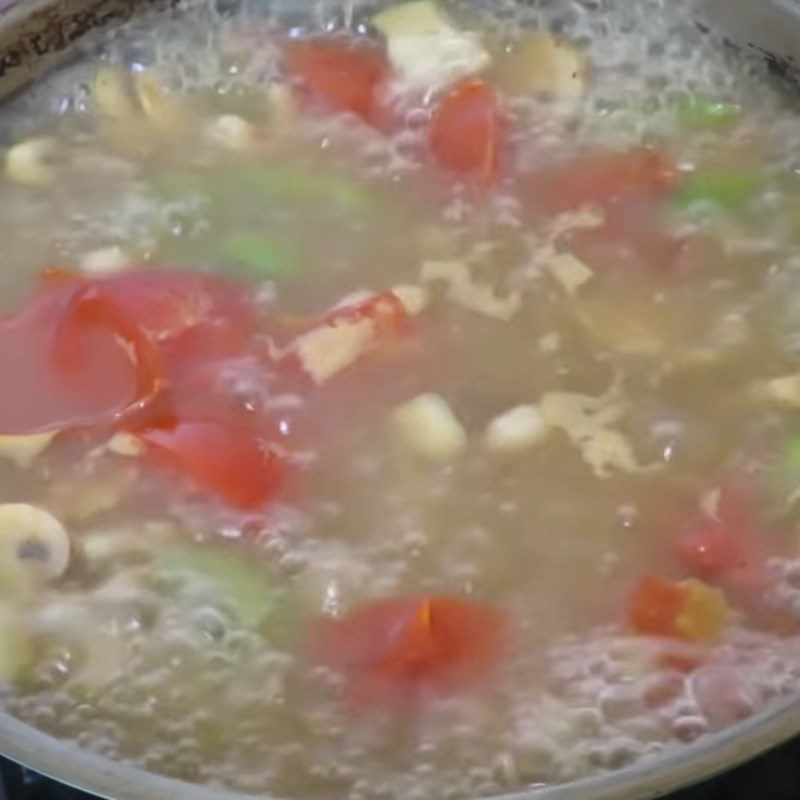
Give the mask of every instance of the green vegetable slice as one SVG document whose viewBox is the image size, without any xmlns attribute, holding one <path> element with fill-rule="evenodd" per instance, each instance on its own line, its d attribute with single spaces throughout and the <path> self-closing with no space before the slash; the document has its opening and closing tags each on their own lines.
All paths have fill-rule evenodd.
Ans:
<svg viewBox="0 0 800 800">
<path fill-rule="evenodd" d="M 696 131 L 720 129 L 732 125 L 741 118 L 741 108 L 736 104 L 704 96 L 696 96 L 679 101 L 675 105 L 675 112 L 679 121 L 685 128 Z"/>
<path fill-rule="evenodd" d="M 261 570 L 242 556 L 218 547 L 182 544 L 165 546 L 157 555 L 157 569 L 160 578 L 167 579 L 179 598 L 190 607 L 216 602 L 231 612 L 242 627 L 267 632 L 268 625 L 281 616 L 283 603 L 283 592 L 272 584 Z"/>
<path fill-rule="evenodd" d="M 299 264 L 288 249 L 279 242 L 267 236 L 255 234 L 242 233 L 233 236 L 224 242 L 220 250 L 220 255 L 223 259 L 243 268 L 246 272 L 255 277 L 278 277 L 291 274 L 298 271 Z"/>
<path fill-rule="evenodd" d="M 373 205 L 374 199 L 372 192 L 342 176 L 305 167 L 268 164 L 251 165 L 246 168 L 229 166 L 201 172 L 171 172 L 158 176 L 155 180 L 156 191 L 166 199 L 178 199 L 193 194 L 204 195 L 215 201 L 226 202 L 245 196 L 265 202 L 304 204 L 320 203 L 332 206 L 341 211 L 360 212 L 367 210 Z"/>
<path fill-rule="evenodd" d="M 796 436 L 789 441 L 784 450 L 774 469 L 770 470 L 767 476 L 770 493 L 774 496 L 776 501 L 782 505 L 792 505 L 798 498 L 798 492 L 800 492 L 800 436 Z"/>
<path fill-rule="evenodd" d="M 690 175 L 676 196 L 675 201 L 679 208 L 685 208 L 700 203 L 709 203 L 728 210 L 736 210 L 744 206 L 758 191 L 762 184 L 762 176 L 749 172 L 700 170 Z"/>
</svg>

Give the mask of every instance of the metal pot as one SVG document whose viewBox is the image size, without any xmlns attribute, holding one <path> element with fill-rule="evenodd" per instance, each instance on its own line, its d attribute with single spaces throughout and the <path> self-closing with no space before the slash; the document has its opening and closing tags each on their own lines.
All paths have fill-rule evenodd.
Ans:
<svg viewBox="0 0 800 800">
<path fill-rule="evenodd" d="M 555 787 L 506 795 L 493 800 L 647 800 L 715 775 L 780 744 L 800 733 L 800 703 L 788 702 L 659 759 L 646 760 L 616 772 Z M 0 99 L 6 98 L 45 72 L 68 60 L 76 47 L 102 32 L 140 15 L 165 13 L 180 0 L 0 0 Z M 183 783 L 98 757 L 46 735 L 5 714 L 0 714 L 0 754 L 49 777 L 107 800 L 249 800 L 241 794 Z M 722 31 L 729 45 L 759 54 L 773 71 L 800 89 L 800 7 L 795 0 L 699 0 L 698 25 Z"/>
</svg>

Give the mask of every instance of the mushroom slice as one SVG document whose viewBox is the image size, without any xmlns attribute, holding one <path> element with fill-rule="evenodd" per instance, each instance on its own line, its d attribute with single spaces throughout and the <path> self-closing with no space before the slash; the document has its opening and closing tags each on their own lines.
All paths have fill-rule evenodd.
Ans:
<svg viewBox="0 0 800 800">
<path fill-rule="evenodd" d="M 186 111 L 179 99 L 176 95 L 167 91 L 161 78 L 156 72 L 150 70 L 135 74 L 133 81 L 135 92 L 143 113 L 154 129 L 160 133 L 168 135 L 180 132 L 184 128 L 187 121 Z"/>
<path fill-rule="evenodd" d="M 70 560 L 71 547 L 69 537 L 62 523 L 44 509 L 25 503 L 0 503 L 0 576 L 12 583 L 23 583 L 34 577 L 53 580 L 61 576 L 66 570 Z"/>
</svg>

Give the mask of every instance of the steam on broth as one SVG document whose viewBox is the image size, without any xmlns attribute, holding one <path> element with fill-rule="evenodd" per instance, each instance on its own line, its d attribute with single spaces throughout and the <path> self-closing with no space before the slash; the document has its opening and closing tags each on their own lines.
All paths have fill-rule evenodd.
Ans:
<svg viewBox="0 0 800 800">
<path fill-rule="evenodd" d="M 800 681 L 799 433 L 800 212 L 794 108 L 758 71 L 693 27 L 691 3 L 658 0 L 474 5 L 415 1 L 378 7 L 275 4 L 272 9 L 191 7 L 153 29 L 135 26 L 7 108 L 0 208 L 5 312 L 0 338 L 0 681 L 4 709 L 35 727 L 105 756 L 189 781 L 284 797 L 471 798 L 569 781 L 674 751 L 792 695 Z"/>
</svg>

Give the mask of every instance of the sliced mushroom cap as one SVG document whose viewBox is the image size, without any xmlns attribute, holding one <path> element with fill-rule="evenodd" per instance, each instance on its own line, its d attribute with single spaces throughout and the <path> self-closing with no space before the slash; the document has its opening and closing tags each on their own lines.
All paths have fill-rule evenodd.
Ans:
<svg viewBox="0 0 800 800">
<path fill-rule="evenodd" d="M 136 74 L 133 79 L 135 93 L 142 111 L 144 115 L 156 131 L 162 134 L 169 135 L 180 132 L 185 126 L 187 119 L 186 110 L 180 98 L 175 94 L 168 92 L 160 75 L 150 69 Z"/>
<path fill-rule="evenodd" d="M 11 585 L 24 585 L 34 579 L 52 580 L 61 576 L 66 570 L 70 560 L 71 547 L 69 537 L 63 525 L 46 510 L 26 503 L 0 503 L 0 576 Z"/>
<path fill-rule="evenodd" d="M 102 68 L 96 75 L 92 89 L 92 99 L 102 123 L 105 135 L 111 146 L 126 153 L 139 154 L 148 154 L 156 147 L 160 137 L 170 137 L 184 130 L 188 118 L 181 99 L 166 91 L 160 78 L 155 72 L 148 70 L 132 76 L 119 68 Z"/>
</svg>

